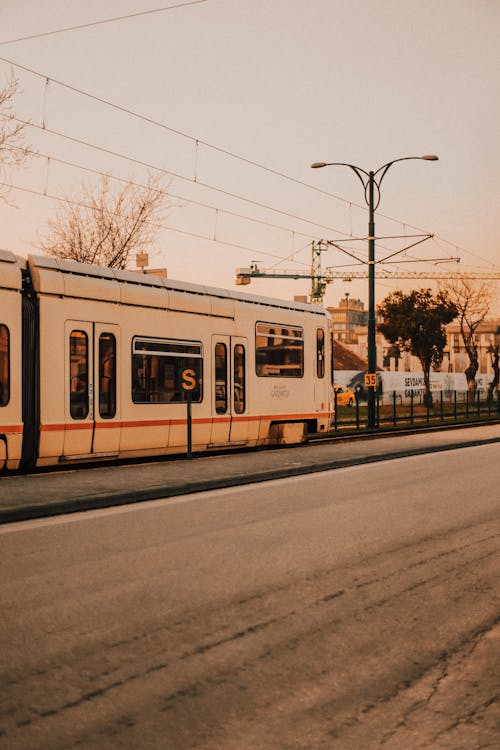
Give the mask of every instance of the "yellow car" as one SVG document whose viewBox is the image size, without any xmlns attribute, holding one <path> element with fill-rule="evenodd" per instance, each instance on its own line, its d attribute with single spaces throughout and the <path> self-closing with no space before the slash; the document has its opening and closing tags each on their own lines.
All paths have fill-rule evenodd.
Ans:
<svg viewBox="0 0 500 750">
<path fill-rule="evenodd" d="M 334 386 L 336 397 L 336 402 L 337 406 L 352 406 L 355 402 L 355 394 L 350 388 L 341 386 Z"/>
</svg>

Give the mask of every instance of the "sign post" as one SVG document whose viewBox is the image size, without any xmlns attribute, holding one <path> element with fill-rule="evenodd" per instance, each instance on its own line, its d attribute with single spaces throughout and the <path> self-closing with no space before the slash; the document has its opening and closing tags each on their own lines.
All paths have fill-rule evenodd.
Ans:
<svg viewBox="0 0 500 750">
<path fill-rule="evenodd" d="M 192 459 L 192 392 L 197 387 L 198 383 L 196 372 L 192 369 L 188 368 L 183 370 L 181 374 L 182 378 L 182 387 L 186 394 L 187 418 L 187 458 Z"/>
</svg>

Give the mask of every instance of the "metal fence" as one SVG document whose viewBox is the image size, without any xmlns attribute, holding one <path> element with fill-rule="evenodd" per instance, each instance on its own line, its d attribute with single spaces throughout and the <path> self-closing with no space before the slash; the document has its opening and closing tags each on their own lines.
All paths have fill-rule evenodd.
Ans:
<svg viewBox="0 0 500 750">
<path fill-rule="evenodd" d="M 416 426 L 463 423 L 471 421 L 500 419 L 500 392 L 441 391 L 433 394 L 432 403 L 426 402 L 421 391 L 410 391 L 404 393 L 393 391 L 392 393 L 376 394 L 376 429 L 401 428 Z M 359 393 L 354 393 L 355 401 L 351 406 L 337 405 L 337 393 L 335 397 L 333 430 L 338 431 L 367 429 L 367 402 L 361 398 Z"/>
</svg>

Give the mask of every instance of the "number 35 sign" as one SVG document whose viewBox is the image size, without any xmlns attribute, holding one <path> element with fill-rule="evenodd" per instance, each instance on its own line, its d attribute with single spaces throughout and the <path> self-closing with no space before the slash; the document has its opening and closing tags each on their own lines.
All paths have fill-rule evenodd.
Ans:
<svg viewBox="0 0 500 750">
<path fill-rule="evenodd" d="M 366 373 L 364 376 L 364 383 L 365 387 L 370 388 L 376 388 L 377 386 L 377 374 L 375 373 Z"/>
</svg>

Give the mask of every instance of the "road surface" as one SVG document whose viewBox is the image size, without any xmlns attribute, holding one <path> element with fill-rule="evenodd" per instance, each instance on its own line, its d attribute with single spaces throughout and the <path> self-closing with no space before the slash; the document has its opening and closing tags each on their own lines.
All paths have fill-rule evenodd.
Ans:
<svg viewBox="0 0 500 750">
<path fill-rule="evenodd" d="M 0 528 L 2 554 L 0 648 L 1 669 L 0 746 L 14 750 L 124 749 L 185 750 L 389 750 L 498 748 L 500 741 L 500 468 L 499 444 L 402 459 L 131 506 L 8 525 Z"/>
</svg>

